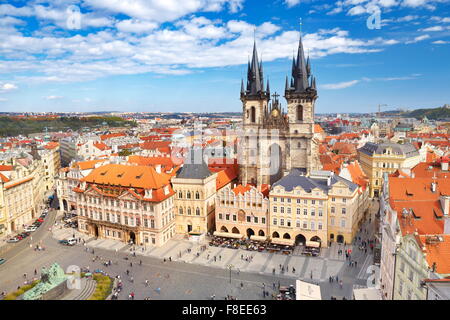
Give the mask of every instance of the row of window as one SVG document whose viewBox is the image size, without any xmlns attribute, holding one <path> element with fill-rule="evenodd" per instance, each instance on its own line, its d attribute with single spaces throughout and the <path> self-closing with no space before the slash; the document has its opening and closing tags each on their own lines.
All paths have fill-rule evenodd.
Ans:
<svg viewBox="0 0 450 320">
<path fill-rule="evenodd" d="M 107 221 L 112 223 L 116 223 L 130 226 L 134 227 L 138 225 L 138 219 L 133 217 L 123 216 L 123 220 L 121 214 L 107 213 L 104 216 L 103 213 L 90 210 L 86 210 L 80 207 L 80 214 L 83 216 L 87 216 L 92 219 L 103 221 Z M 144 227 L 149 228 L 155 228 L 155 220 L 153 219 L 143 218 Z M 172 213 L 170 213 L 167 215 L 162 217 L 162 221 L 163 227 L 171 221 L 174 217 Z"/>
<path fill-rule="evenodd" d="M 80 195 L 80 198 L 88 203 L 96 204 L 100 205 L 102 200 L 98 197 L 93 197 Z M 132 209 L 136 210 L 140 208 L 139 202 L 133 201 L 123 201 L 123 205 L 125 209 Z M 105 198 L 104 199 L 104 204 L 107 205 L 115 207 L 119 207 L 121 201 Z M 153 212 L 154 210 L 153 205 L 149 203 L 143 202 L 142 205 L 142 209 L 145 211 Z M 171 198 L 170 198 L 166 200 L 168 201 L 163 201 L 161 204 L 163 210 L 167 208 L 173 203 L 173 199 Z"/>
<path fill-rule="evenodd" d="M 260 223 L 262 224 L 266 224 L 266 218 L 262 216 L 260 220 L 259 217 L 255 216 L 246 216 L 246 222 L 250 223 L 254 223 L 256 224 Z M 231 221 L 237 221 L 237 216 L 236 214 L 230 215 L 232 214 L 225 214 L 219 213 L 218 218 L 220 219 L 218 220 L 223 220 L 224 216 L 226 221 L 230 221 L 230 217 L 231 219 Z"/>
<path fill-rule="evenodd" d="M 324 201 L 323 200 L 319 200 L 311 199 L 313 200 L 303 199 L 303 203 L 307 205 L 310 201 L 313 206 L 314 204 L 315 206 L 316 202 L 321 206 L 322 206 Z M 284 202 L 291 203 L 293 199 L 291 198 L 286 198 L 282 197 L 278 198 L 279 197 L 273 197 L 273 202 L 277 202 L 279 199 L 279 202 L 283 203 Z M 300 204 L 302 199 L 297 198 L 296 201 L 297 204 Z M 331 200 L 332 202 L 336 202 L 336 198 L 332 196 Z M 347 199 L 345 198 L 341 198 L 343 203 L 346 203 Z"/>
<path fill-rule="evenodd" d="M 316 230 L 316 222 L 312 221 L 309 222 L 309 225 L 308 222 L 309 221 L 305 221 L 304 220 L 302 224 L 300 220 L 296 220 L 296 228 L 308 229 L 312 230 Z M 282 226 L 291 227 L 291 220 L 289 219 L 284 220 L 286 219 L 281 218 L 279 221 L 279 226 Z M 318 221 L 317 226 L 317 230 L 322 230 L 323 228 L 323 223 Z M 273 218 L 273 225 L 278 225 L 278 222 L 277 218 Z"/>
<path fill-rule="evenodd" d="M 282 214 L 284 213 L 291 214 L 291 207 L 279 207 L 281 215 Z M 310 215 L 313 216 L 315 216 L 316 212 L 314 208 L 313 207 L 310 211 Z M 272 209 L 273 214 L 274 213 L 278 213 L 278 207 L 274 206 Z M 324 210 L 320 209 L 318 211 L 318 216 L 321 217 L 323 216 L 323 211 Z M 296 214 L 299 215 L 301 214 L 301 208 L 297 208 L 296 210 Z M 303 209 L 303 215 L 308 215 L 308 209 L 304 208 L 306 209 Z M 331 207 L 331 213 L 336 213 L 336 209 L 335 207 Z M 341 211 L 341 213 L 345 215 L 346 213 L 346 208 L 342 208 Z"/>
<path fill-rule="evenodd" d="M 199 200 L 200 198 L 200 194 L 197 190 L 194 195 L 194 199 Z M 187 200 L 188 199 L 191 199 L 191 192 L 189 191 L 187 191 L 185 196 Z M 178 197 L 179 199 L 183 199 L 183 192 L 181 191 L 178 192 Z"/>
<path fill-rule="evenodd" d="M 179 214 L 182 215 L 183 215 L 185 211 L 188 216 L 189 215 L 192 215 L 192 209 L 190 208 L 188 208 L 185 210 L 184 209 L 180 207 L 178 210 Z M 195 210 L 195 215 L 200 216 L 201 212 L 200 208 L 198 206 Z"/>
</svg>

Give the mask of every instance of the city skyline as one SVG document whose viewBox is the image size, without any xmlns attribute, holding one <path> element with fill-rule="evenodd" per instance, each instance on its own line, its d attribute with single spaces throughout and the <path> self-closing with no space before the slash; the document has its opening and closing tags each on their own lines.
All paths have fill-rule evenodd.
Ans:
<svg viewBox="0 0 450 320">
<path fill-rule="evenodd" d="M 134 6 L 125 6 L 118 2 L 93 0 L 77 1 L 20 1 L 0 5 L 0 33 L 6 39 L 0 48 L 0 111 L 22 112 L 41 111 L 70 111 L 203 112 L 238 112 L 242 110 L 239 95 L 241 78 L 245 79 L 246 65 L 255 40 L 263 62 L 265 78 L 269 79 L 272 92 L 284 93 L 285 76 L 290 74 L 292 54 L 297 50 L 301 17 L 304 48 L 310 54 L 319 94 L 316 113 L 376 112 L 378 104 L 387 104 L 385 110 L 440 107 L 449 101 L 450 93 L 445 88 L 448 78 L 445 59 L 450 53 L 449 45 L 450 23 L 448 1 L 385 1 L 298 1 L 292 0 L 269 2 L 235 0 L 166 2 L 156 1 L 136 1 Z M 367 19 L 376 12 L 374 5 L 379 7 L 381 20 L 380 29 L 368 29 Z M 81 10 L 80 20 L 70 18 L 77 9 Z M 286 108 L 286 101 L 281 99 L 282 108 Z"/>
</svg>

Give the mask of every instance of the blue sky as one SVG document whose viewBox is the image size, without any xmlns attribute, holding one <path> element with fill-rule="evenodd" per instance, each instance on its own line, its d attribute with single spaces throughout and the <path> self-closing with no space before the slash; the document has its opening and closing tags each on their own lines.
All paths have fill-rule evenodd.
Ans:
<svg viewBox="0 0 450 320">
<path fill-rule="evenodd" d="M 402 108 L 437 107 L 450 102 L 450 0 L 345 0 L 337 1 L 303 0 L 49 0 L 14 1 L 0 2 L 0 111 L 172 111 L 176 112 L 241 111 L 239 96 L 241 78 L 245 78 L 246 64 L 252 49 L 254 36 L 264 64 L 265 79 L 269 78 L 272 91 L 283 93 L 285 76 L 289 74 L 293 52 L 298 46 L 300 17 L 305 50 L 311 54 L 312 72 L 316 76 L 319 94 L 316 112 L 375 112 L 378 104 L 387 104 L 387 109 Z"/>
</svg>

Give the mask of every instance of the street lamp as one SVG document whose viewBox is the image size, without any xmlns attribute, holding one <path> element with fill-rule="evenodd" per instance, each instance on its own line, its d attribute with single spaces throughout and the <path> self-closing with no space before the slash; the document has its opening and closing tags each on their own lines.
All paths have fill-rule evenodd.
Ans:
<svg viewBox="0 0 450 320">
<path fill-rule="evenodd" d="M 229 268 L 229 281 L 231 285 L 232 268 L 235 266 L 231 264 L 230 264 L 228 265 L 227 266 L 228 270 Z"/>
</svg>

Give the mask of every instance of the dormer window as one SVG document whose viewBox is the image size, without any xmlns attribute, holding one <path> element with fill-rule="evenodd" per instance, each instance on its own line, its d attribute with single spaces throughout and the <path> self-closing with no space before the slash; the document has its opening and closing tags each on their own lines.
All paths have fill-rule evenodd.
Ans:
<svg viewBox="0 0 450 320">
<path fill-rule="evenodd" d="M 152 189 L 147 189 L 145 190 L 145 194 L 144 198 L 148 198 L 148 199 L 152 198 Z"/>
</svg>

